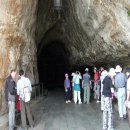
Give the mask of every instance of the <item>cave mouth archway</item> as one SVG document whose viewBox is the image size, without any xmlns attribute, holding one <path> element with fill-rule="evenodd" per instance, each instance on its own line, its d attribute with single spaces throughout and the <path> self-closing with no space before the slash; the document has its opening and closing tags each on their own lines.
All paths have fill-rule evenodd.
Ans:
<svg viewBox="0 0 130 130">
<path fill-rule="evenodd" d="M 37 62 L 39 77 L 39 81 L 43 83 L 48 89 L 51 88 L 58 87 L 62 88 L 64 87 L 63 85 L 64 79 L 64 75 L 67 71 L 68 74 L 70 70 L 69 65 L 69 51 L 68 53 L 67 49 L 64 44 L 60 41 L 53 41 L 43 46 L 42 45 L 42 50 L 40 45 L 38 49 L 39 51 L 40 49 L 40 54 L 39 52 L 37 58 Z M 40 43 L 43 44 L 45 43 Z"/>
</svg>

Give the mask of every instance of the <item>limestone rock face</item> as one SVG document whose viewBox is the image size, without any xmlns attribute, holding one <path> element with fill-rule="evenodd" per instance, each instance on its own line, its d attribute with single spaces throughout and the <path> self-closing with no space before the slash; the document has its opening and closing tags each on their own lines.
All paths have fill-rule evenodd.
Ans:
<svg viewBox="0 0 130 130">
<path fill-rule="evenodd" d="M 53 9 L 53 5 L 50 1 L 44 0 L 44 2 L 40 1 L 39 11 L 39 17 L 40 19 L 42 14 L 42 20 L 39 19 L 37 22 L 38 24 L 36 32 L 40 34 L 36 38 L 38 42 L 36 43 L 42 42 L 43 44 L 39 47 L 41 47 L 50 42 L 58 39 L 62 41 L 65 45 L 67 49 L 70 54 L 69 58 L 71 62 L 71 64 L 75 64 L 80 66 L 88 64 L 93 65 L 99 65 L 104 64 L 108 65 L 109 63 L 116 64 L 129 64 L 130 60 L 129 56 L 130 42 L 130 17 L 128 13 L 130 8 L 130 2 L 127 0 L 114 0 L 110 1 L 106 0 L 74 0 L 62 1 L 63 3 L 62 9 L 60 12 L 60 19 L 57 15 L 57 12 Z M 46 26 L 39 30 L 37 29 L 43 25 L 42 24 Z M 42 11 L 40 8 L 42 7 L 44 7 Z"/>
<path fill-rule="evenodd" d="M 79 44 L 82 44 L 82 48 L 84 49 L 79 57 L 85 61 L 86 62 L 96 64 L 102 64 L 106 63 L 106 64 L 114 62 L 126 64 L 130 62 L 129 58 L 130 48 L 130 15 L 129 17 L 128 12 L 130 5 L 130 1 L 126 0 L 121 1 L 115 0 L 110 1 L 106 0 L 79 0 L 75 2 L 75 1 L 69 2 L 73 5 L 75 5 L 75 10 L 71 13 L 74 15 L 75 13 L 75 19 L 76 17 L 78 23 L 74 22 L 75 27 L 76 27 L 74 32 L 77 32 L 77 38 L 79 35 Z M 81 29 L 83 30 L 79 32 L 76 28 L 78 28 L 79 25 Z"/>
<path fill-rule="evenodd" d="M 21 68 L 25 70 L 27 75 L 31 78 L 32 82 L 32 83 L 37 82 L 38 82 L 36 60 L 36 48 L 34 36 L 35 32 L 36 11 L 37 1 L 31 0 L 23 0 L 25 1 L 17 0 L 0 0 L 0 70 L 1 68 L 0 75 L 0 106 L 1 114 L 4 113 L 5 109 L 4 94 L 4 83 L 6 78 L 9 74 L 11 69 L 16 69 L 17 71 Z"/>
</svg>

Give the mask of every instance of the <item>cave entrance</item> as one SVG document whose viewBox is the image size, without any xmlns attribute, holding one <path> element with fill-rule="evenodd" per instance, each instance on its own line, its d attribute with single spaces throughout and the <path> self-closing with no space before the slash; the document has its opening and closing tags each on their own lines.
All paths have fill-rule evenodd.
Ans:
<svg viewBox="0 0 130 130">
<path fill-rule="evenodd" d="M 68 53 L 65 46 L 64 45 L 61 41 L 55 41 L 51 42 L 46 45 L 41 47 L 41 45 L 44 43 L 39 44 L 40 52 L 38 54 L 37 58 L 37 62 L 39 77 L 39 81 L 43 83 L 48 89 L 51 88 L 63 88 L 64 86 L 63 87 L 64 78 L 64 74 L 69 71 Z"/>
</svg>

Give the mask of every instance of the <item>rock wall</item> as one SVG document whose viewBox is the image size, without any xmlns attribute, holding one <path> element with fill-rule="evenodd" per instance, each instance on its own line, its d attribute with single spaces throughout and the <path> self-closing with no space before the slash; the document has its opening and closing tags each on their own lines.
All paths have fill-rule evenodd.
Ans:
<svg viewBox="0 0 130 130">
<path fill-rule="evenodd" d="M 17 71 L 22 68 L 25 70 L 27 75 L 31 78 L 32 82 L 32 83 L 37 82 L 38 82 L 37 70 L 36 61 L 37 63 L 36 54 L 36 48 L 34 36 L 35 34 L 35 29 L 36 13 L 37 1 L 35 0 L 0 0 L 0 69 L 1 67 L 0 76 L 0 107 L 1 113 L 2 115 L 5 111 L 4 92 L 4 85 L 6 77 L 10 74 L 10 70 L 15 68 Z"/>
<path fill-rule="evenodd" d="M 63 5 L 62 9 L 60 13 L 60 20 L 56 15 L 56 11 L 54 11 L 51 1 L 46 0 L 42 1 L 40 0 L 38 18 L 40 18 L 38 21 L 37 35 L 36 39 L 38 44 L 42 41 L 43 44 L 49 43 L 50 40 L 55 40 L 59 37 L 60 40 L 64 42 L 65 40 L 65 45 L 68 50 L 71 54 L 69 58 L 71 64 L 75 64 L 80 66 L 88 64 L 90 65 L 115 64 L 130 64 L 129 52 L 130 46 L 130 16 L 128 13 L 130 9 L 130 4 L 129 0 L 114 0 L 110 1 L 106 0 L 74 0 L 62 1 Z M 43 24 L 45 27 L 38 30 Z M 60 23 L 60 27 L 56 26 Z M 53 35 L 50 33 L 55 32 Z M 42 15 L 42 21 L 40 19 Z"/>
<path fill-rule="evenodd" d="M 77 62 L 81 61 L 81 64 L 91 64 L 95 65 L 115 63 L 128 64 L 130 63 L 129 53 L 130 45 L 130 16 L 128 15 L 128 11 L 130 6 L 130 2 L 126 0 L 124 1 L 114 0 L 110 1 L 106 0 L 69 0 L 67 4 L 68 4 L 69 9 L 68 14 L 66 11 L 66 16 L 68 16 L 68 20 L 66 17 L 66 20 L 68 24 L 66 25 L 71 25 L 66 29 L 66 33 L 68 38 L 73 45 L 71 46 L 73 58 L 74 60 L 76 56 Z M 71 40 L 70 38 L 69 36 L 71 36 Z"/>
</svg>

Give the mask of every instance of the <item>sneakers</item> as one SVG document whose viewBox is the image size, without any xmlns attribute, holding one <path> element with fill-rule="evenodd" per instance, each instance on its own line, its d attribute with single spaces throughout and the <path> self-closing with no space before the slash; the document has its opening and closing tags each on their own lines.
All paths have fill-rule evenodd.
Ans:
<svg viewBox="0 0 130 130">
<path fill-rule="evenodd" d="M 97 100 L 96 103 L 99 103 L 101 101 Z"/>
<path fill-rule="evenodd" d="M 70 103 L 72 101 L 69 100 L 67 101 L 66 102 L 66 103 Z"/>
<path fill-rule="evenodd" d="M 66 103 L 69 103 L 67 100 Z"/>
<path fill-rule="evenodd" d="M 79 102 L 79 104 L 82 104 L 82 102 Z"/>
<path fill-rule="evenodd" d="M 122 118 L 126 119 L 127 118 L 126 114 L 122 116 L 124 117 Z"/>
</svg>

